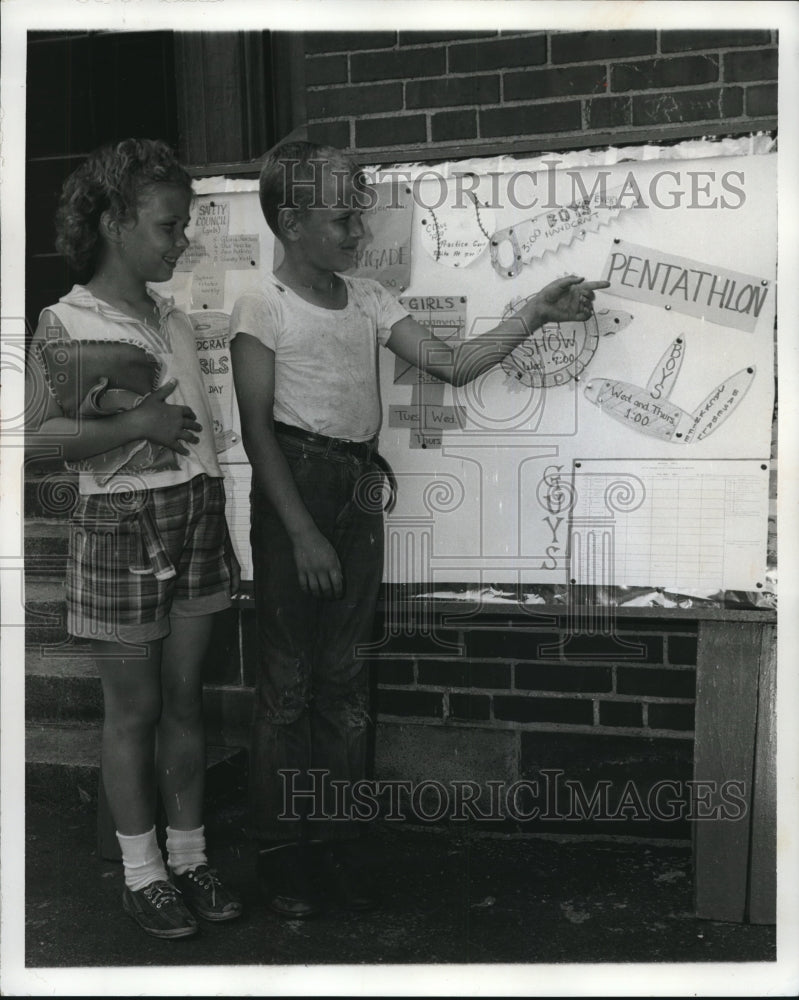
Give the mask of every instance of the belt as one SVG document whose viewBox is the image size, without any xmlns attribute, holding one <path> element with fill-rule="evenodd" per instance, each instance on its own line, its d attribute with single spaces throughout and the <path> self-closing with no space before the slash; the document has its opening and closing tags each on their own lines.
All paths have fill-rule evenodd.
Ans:
<svg viewBox="0 0 799 1000">
<path fill-rule="evenodd" d="M 312 432 L 274 420 L 274 429 L 277 434 L 296 439 L 322 449 L 328 454 L 341 453 L 350 455 L 363 462 L 372 462 L 381 470 L 387 481 L 389 489 L 389 496 L 385 508 L 388 512 L 395 504 L 397 488 L 396 479 L 388 462 L 379 454 L 377 436 L 367 441 L 357 442 L 345 439 L 335 438 Z"/>
<path fill-rule="evenodd" d="M 375 437 L 367 441 L 358 442 L 345 439 L 335 438 L 305 430 L 292 425 L 285 424 L 274 420 L 274 428 L 277 433 L 311 444 L 330 452 L 344 453 L 360 459 L 362 461 L 370 461 L 377 450 L 377 438 Z"/>
</svg>

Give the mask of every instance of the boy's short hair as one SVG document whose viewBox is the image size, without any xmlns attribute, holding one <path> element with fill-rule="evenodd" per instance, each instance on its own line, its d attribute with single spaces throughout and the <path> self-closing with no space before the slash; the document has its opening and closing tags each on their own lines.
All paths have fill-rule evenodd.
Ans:
<svg viewBox="0 0 799 1000">
<path fill-rule="evenodd" d="M 156 183 L 168 183 L 180 186 L 192 194 L 192 179 L 179 163 L 170 147 L 164 141 L 131 138 L 104 146 L 91 153 L 81 166 L 69 176 L 64 184 L 56 216 L 56 249 L 66 256 L 77 272 L 89 275 L 96 264 L 99 250 L 99 224 L 103 212 L 109 211 L 119 220 L 136 219 L 138 205 L 145 189 Z"/>
<path fill-rule="evenodd" d="M 321 202 L 323 181 L 326 171 L 332 176 L 349 176 L 356 184 L 362 177 L 361 169 L 346 151 L 333 147 L 305 141 L 288 141 L 277 146 L 266 155 L 261 169 L 259 183 L 259 198 L 264 217 L 272 232 L 279 237 L 279 211 L 284 208 L 292 208 L 301 212 L 312 204 L 316 207 L 324 207 Z"/>
</svg>

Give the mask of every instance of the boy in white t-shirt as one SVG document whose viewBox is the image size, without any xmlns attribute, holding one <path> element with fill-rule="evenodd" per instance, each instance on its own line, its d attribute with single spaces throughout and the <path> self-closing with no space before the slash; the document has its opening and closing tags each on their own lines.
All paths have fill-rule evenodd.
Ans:
<svg viewBox="0 0 799 1000">
<path fill-rule="evenodd" d="M 284 917 L 307 917 L 321 909 L 312 878 L 318 869 L 342 905 L 358 911 L 374 907 L 378 898 L 359 868 L 355 824 L 349 816 L 347 790 L 365 776 L 368 723 L 368 671 L 355 649 L 370 638 L 383 564 L 383 513 L 370 487 L 386 468 L 376 449 L 381 417 L 377 356 L 378 343 L 438 378 L 459 386 L 490 369 L 544 322 L 588 319 L 595 290 L 608 284 L 569 277 L 549 284 L 515 315 L 480 337 L 453 345 L 439 340 L 414 320 L 378 282 L 340 274 L 352 268 L 364 229 L 361 217 L 369 193 L 354 162 L 342 151 L 305 142 L 285 142 L 266 157 L 260 179 L 260 202 L 267 222 L 283 246 L 284 260 L 259 291 L 240 296 L 231 318 L 232 363 L 244 442 L 253 472 L 251 527 L 258 634 L 256 692 L 250 765 L 253 833 L 259 842 L 259 879 L 270 906 Z M 323 795 L 298 794 L 322 787 Z"/>
</svg>

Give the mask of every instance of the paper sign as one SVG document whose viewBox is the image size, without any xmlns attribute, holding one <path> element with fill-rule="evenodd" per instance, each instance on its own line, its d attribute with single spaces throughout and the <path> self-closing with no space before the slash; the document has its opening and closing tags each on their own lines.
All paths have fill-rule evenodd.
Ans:
<svg viewBox="0 0 799 1000">
<path fill-rule="evenodd" d="M 625 381 L 597 376 L 591 377 L 584 390 L 585 397 L 604 412 L 632 430 L 667 441 L 686 444 L 706 438 L 721 426 L 743 400 L 756 375 L 756 368 L 752 366 L 735 373 L 714 388 L 693 412 L 688 412 L 668 401 L 682 366 L 686 351 L 686 338 L 680 337 L 671 344 L 657 364 L 646 386 L 642 387 Z"/>
<path fill-rule="evenodd" d="M 593 233 L 614 220 L 624 208 L 613 199 L 603 200 L 597 197 L 543 212 L 532 218 L 522 220 L 493 234 L 490 240 L 490 253 L 492 266 L 501 277 L 516 277 L 524 267 L 541 258 L 548 252 L 557 252 L 561 247 L 568 246 L 576 239 L 583 240 L 589 232 Z"/>
<path fill-rule="evenodd" d="M 495 223 L 494 212 L 468 191 L 458 204 L 427 208 L 419 206 L 418 213 L 422 245 L 435 262 L 455 268 L 467 266 L 480 257 L 488 245 Z"/>
<path fill-rule="evenodd" d="M 193 270 L 191 288 L 191 306 L 192 310 L 213 309 L 222 309 L 224 302 L 225 273 L 214 266 L 200 265 Z"/>
<path fill-rule="evenodd" d="M 654 249 L 614 240 L 602 277 L 612 284 L 608 291 L 621 297 L 668 308 L 718 324 L 753 333 L 768 296 L 770 284 L 767 280 L 685 258 L 662 253 Z"/>
<path fill-rule="evenodd" d="M 240 235 L 227 236 L 212 242 L 211 251 L 215 263 L 222 266 L 226 269 L 238 269 L 247 270 L 260 268 L 260 242 L 257 234 L 242 234 Z"/>
<path fill-rule="evenodd" d="M 230 223 L 230 200 L 216 197 L 197 198 L 193 212 L 193 227 L 189 246 L 179 259 L 175 268 L 176 272 L 191 272 L 199 265 L 214 263 L 215 254 L 212 245 L 215 241 L 228 235 Z"/>
<path fill-rule="evenodd" d="M 413 318 L 437 337 L 443 340 L 463 337 L 466 320 L 466 296 L 410 296 L 400 298 L 399 301 Z M 395 355 L 394 385 L 414 385 L 422 381 L 439 381 L 412 364 Z"/>
<path fill-rule="evenodd" d="M 396 356 L 394 379 L 394 385 L 409 385 L 413 387 L 410 405 L 389 405 L 389 427 L 406 428 L 410 431 L 409 443 L 411 448 L 441 448 L 443 430 L 453 430 L 461 426 L 465 417 L 464 407 L 444 406 L 445 386 L 443 382 L 414 365 Z M 466 320 L 466 298 L 462 296 L 410 296 L 399 300 L 413 318 L 438 338 L 445 341 L 463 337 Z"/>
<path fill-rule="evenodd" d="M 583 586 L 602 580 L 604 585 L 629 586 L 655 585 L 666 589 L 711 594 L 723 589 L 753 591 L 765 582 L 768 500 L 768 462 L 736 460 L 651 461 L 617 460 L 581 460 L 575 463 L 572 495 L 574 502 L 571 523 L 571 578 Z"/>
<path fill-rule="evenodd" d="M 195 345 L 213 419 L 213 428 L 217 453 L 225 451 L 238 440 L 233 430 L 233 388 L 229 346 L 229 314 L 217 311 L 204 311 L 188 314 L 195 332 Z"/>
<path fill-rule="evenodd" d="M 226 514 L 232 546 L 241 568 L 241 578 L 248 581 L 253 579 L 253 565 L 249 534 L 250 530 L 250 504 L 251 468 L 248 463 L 223 464 L 226 499 Z"/>
<path fill-rule="evenodd" d="M 371 278 L 378 281 L 396 296 L 410 285 L 411 257 L 410 245 L 413 205 L 411 189 L 406 184 L 380 183 L 372 186 L 377 198 L 376 206 L 362 217 L 366 234 L 358 249 L 355 268 L 346 273 L 354 276 Z"/>
<path fill-rule="evenodd" d="M 198 199 L 195 210 L 195 236 L 201 240 L 206 238 L 224 236 L 228 234 L 230 223 L 230 201 L 216 197 L 205 199 Z"/>
</svg>

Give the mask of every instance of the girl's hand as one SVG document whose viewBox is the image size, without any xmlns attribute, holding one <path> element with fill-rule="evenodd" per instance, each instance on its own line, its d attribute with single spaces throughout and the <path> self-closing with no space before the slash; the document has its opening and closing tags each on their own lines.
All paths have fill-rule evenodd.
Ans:
<svg viewBox="0 0 799 1000">
<path fill-rule="evenodd" d="M 197 422 L 195 413 L 187 406 L 169 404 L 164 401 L 174 391 L 178 380 L 170 379 L 163 386 L 147 395 L 135 409 L 129 412 L 141 427 L 141 437 L 170 448 L 180 454 L 186 455 L 189 453 L 183 442 L 197 443 L 199 439 L 194 432 L 202 430 L 202 426 Z"/>
<path fill-rule="evenodd" d="M 593 311 L 592 304 L 595 297 L 595 289 L 608 288 L 611 282 L 605 281 L 586 282 L 584 278 L 572 275 L 552 282 L 540 290 L 532 301 L 537 308 L 540 323 L 577 321 L 584 322 L 589 319 Z"/>
<path fill-rule="evenodd" d="M 300 587 L 303 591 L 316 597 L 330 600 L 342 598 L 344 591 L 343 575 L 339 559 L 334 547 L 324 535 L 315 528 L 311 531 L 294 538 L 294 554 Z"/>
</svg>

